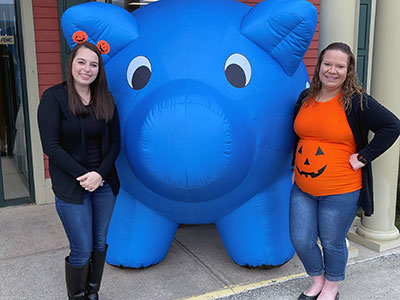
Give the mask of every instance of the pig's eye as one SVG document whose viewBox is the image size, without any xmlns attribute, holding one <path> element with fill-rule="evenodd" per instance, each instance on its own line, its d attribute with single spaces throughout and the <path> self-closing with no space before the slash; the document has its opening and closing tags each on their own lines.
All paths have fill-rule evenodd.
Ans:
<svg viewBox="0 0 400 300">
<path fill-rule="evenodd" d="M 238 88 L 242 88 L 248 85 L 249 81 L 250 82 L 252 70 L 251 71 L 251 66 L 247 58 L 241 54 L 236 53 L 229 56 L 225 63 L 225 74 L 227 79 L 231 85 Z"/>
<path fill-rule="evenodd" d="M 150 61 L 144 56 L 137 56 L 131 61 L 128 67 L 127 72 L 127 80 L 130 87 L 136 90 L 140 90 L 146 86 L 150 79 L 152 74 L 152 69 Z"/>
</svg>

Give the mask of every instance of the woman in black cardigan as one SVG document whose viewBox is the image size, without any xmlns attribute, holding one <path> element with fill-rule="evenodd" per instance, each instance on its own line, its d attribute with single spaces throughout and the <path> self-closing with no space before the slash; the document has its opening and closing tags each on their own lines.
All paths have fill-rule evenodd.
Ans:
<svg viewBox="0 0 400 300">
<path fill-rule="evenodd" d="M 290 205 L 290 232 L 293 245 L 308 274 L 312 277 L 313 284 L 299 296 L 298 300 L 324 300 L 339 299 L 338 282 L 344 280 L 347 257 L 346 235 L 360 206 L 367 217 L 373 213 L 372 169 L 371 162 L 387 150 L 398 138 L 400 131 L 400 122 L 396 116 L 363 91 L 358 82 L 355 66 L 355 58 L 348 45 L 337 42 L 326 47 L 319 56 L 310 88 L 301 93 L 295 108 L 294 126 L 296 133 L 294 157 L 294 183 L 291 194 Z M 316 242 L 319 237 L 323 251 L 323 258 Z M 369 131 L 375 132 L 374 138 L 369 142 L 368 137 Z"/>
<path fill-rule="evenodd" d="M 91 42 L 75 45 L 67 64 L 67 81 L 54 86 L 44 92 L 38 110 L 38 121 L 43 150 L 49 157 L 49 170 L 55 195 L 56 208 L 62 222 L 70 244 L 70 255 L 65 258 L 67 292 L 69 299 L 98 299 L 98 293 L 102 276 L 107 248 L 106 237 L 116 197 L 119 191 L 119 182 L 114 163 L 120 151 L 120 132 L 118 116 L 114 100 L 108 89 L 104 67 L 99 50 Z"/>
</svg>

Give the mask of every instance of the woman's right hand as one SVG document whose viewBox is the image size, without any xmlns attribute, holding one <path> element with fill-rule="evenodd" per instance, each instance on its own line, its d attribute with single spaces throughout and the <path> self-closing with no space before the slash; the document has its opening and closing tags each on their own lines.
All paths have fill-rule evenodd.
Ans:
<svg viewBox="0 0 400 300">
<path fill-rule="evenodd" d="M 98 188 L 98 187 L 102 186 L 104 182 L 102 176 L 98 173 L 94 171 L 92 171 L 76 178 L 80 183 L 81 186 L 86 190 L 90 192 L 92 192 Z"/>
<path fill-rule="evenodd" d="M 353 170 L 355 171 L 365 166 L 365 164 L 359 161 L 358 158 L 358 153 L 353 153 L 355 154 L 350 155 L 349 160 L 349 162 Z"/>
<path fill-rule="evenodd" d="M 295 180 L 295 174 L 294 170 L 293 170 L 291 178 L 292 186 L 294 184 Z"/>
</svg>

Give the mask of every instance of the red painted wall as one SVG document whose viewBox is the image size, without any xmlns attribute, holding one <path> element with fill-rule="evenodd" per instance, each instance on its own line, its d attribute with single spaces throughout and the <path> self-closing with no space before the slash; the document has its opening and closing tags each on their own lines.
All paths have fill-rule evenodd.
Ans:
<svg viewBox="0 0 400 300">
<path fill-rule="evenodd" d="M 60 50 L 60 44 L 58 18 L 57 0 L 33 0 L 33 10 L 35 33 L 37 63 L 38 69 L 39 89 L 40 95 L 49 87 L 62 81 Z"/>
<path fill-rule="evenodd" d="M 306 66 L 310 79 L 312 79 L 314 69 L 317 63 L 318 53 L 319 28 L 320 6 L 320 0 L 307 0 L 312 3 L 313 3 L 317 10 L 318 14 L 318 22 L 316 27 L 316 31 L 314 35 L 313 39 L 309 47 L 309 48 L 304 57 L 304 62 Z"/>
<path fill-rule="evenodd" d="M 32 0 L 34 24 L 35 38 L 36 53 L 38 73 L 39 88 L 40 98 L 44 90 L 51 86 L 61 82 L 62 78 L 59 31 L 58 19 L 57 0 Z M 49 178 L 48 165 L 48 159 L 46 155 L 44 156 L 45 170 L 45 178 Z"/>
</svg>

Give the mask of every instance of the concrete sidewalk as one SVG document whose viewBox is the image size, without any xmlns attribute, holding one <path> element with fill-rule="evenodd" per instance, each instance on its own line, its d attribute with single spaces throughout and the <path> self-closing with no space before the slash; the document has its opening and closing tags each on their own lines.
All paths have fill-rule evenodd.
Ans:
<svg viewBox="0 0 400 300">
<path fill-rule="evenodd" d="M 302 265 L 296 256 L 284 266 L 270 270 L 258 269 L 248 269 L 238 266 L 231 261 L 225 250 L 214 225 L 197 225 L 179 228 L 175 239 L 165 260 L 159 264 L 146 269 L 121 269 L 106 265 L 100 296 L 101 300 L 164 300 L 247 299 L 271 299 L 275 300 L 294 299 L 309 285 L 310 279 L 305 275 Z M 55 209 L 54 205 L 28 205 L 0 209 L 0 300 L 30 300 L 39 299 L 44 300 L 67 299 L 64 278 L 64 258 L 68 253 L 68 243 Z M 400 299 L 400 247 L 380 254 L 359 245 L 352 244 L 358 251 L 358 256 L 349 260 L 347 278 L 340 286 L 341 299 Z"/>
</svg>

